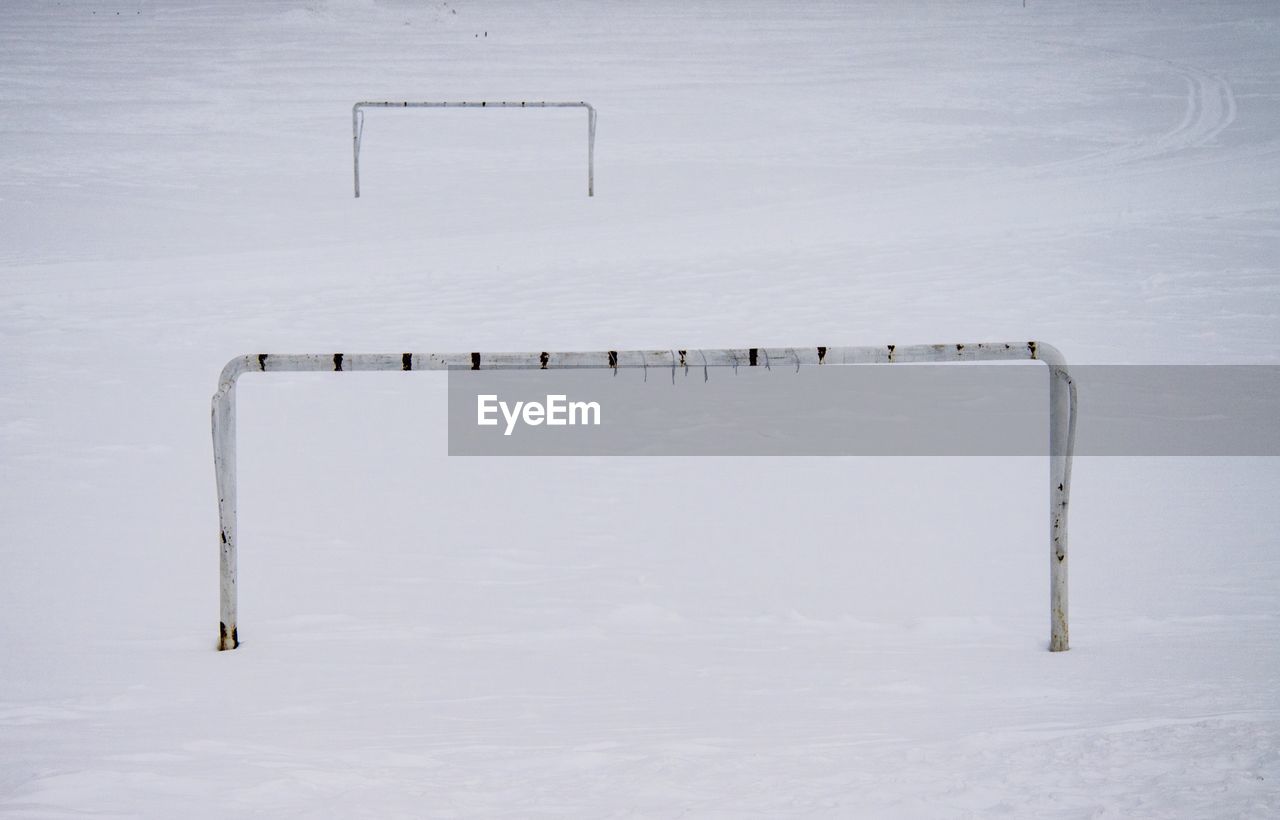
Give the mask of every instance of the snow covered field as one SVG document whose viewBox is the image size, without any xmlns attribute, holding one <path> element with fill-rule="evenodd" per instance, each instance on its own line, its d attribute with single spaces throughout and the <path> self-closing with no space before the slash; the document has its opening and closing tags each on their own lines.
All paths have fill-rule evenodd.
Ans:
<svg viewBox="0 0 1280 820">
<path fill-rule="evenodd" d="M 1080 458 L 1072 500 L 1072 651 L 1049 654 L 1043 459 L 447 459 L 443 374 L 245 377 L 240 390 L 240 650 L 216 653 L 218 539 L 207 403 L 226 359 L 247 352 L 550 350 L 1048 340 L 1076 363 L 1280 363 L 1280 8 L 1269 2 L 618 3 L 336 0 L 288 3 L 5 2 L 0 9 L 0 661 L 0 816 L 597 817 L 1272 817 L 1280 815 L 1280 566 L 1275 523 L 1280 465 L 1268 458 Z M 360 99 L 570 99 L 598 106 L 596 197 L 586 198 L 583 111 L 369 111 L 364 131 L 361 199 L 351 198 L 350 105 Z"/>
</svg>

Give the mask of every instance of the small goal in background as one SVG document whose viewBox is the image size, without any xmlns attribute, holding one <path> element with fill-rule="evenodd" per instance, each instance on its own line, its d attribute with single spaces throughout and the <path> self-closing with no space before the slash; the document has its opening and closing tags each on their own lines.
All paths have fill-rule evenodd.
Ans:
<svg viewBox="0 0 1280 820">
<path fill-rule="evenodd" d="M 354 103 L 352 111 L 354 197 L 360 198 L 360 170 L 359 165 L 364 119 L 364 108 L 465 108 L 474 109 L 523 108 L 584 108 L 587 112 L 588 139 L 587 144 L 587 184 L 588 196 L 594 196 L 594 148 L 597 114 L 596 109 L 587 102 L 509 101 L 362 101 Z"/>
</svg>

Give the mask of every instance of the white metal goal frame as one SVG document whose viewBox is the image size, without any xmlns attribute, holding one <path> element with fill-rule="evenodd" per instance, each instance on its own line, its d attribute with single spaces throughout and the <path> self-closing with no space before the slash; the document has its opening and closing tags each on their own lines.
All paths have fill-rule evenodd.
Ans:
<svg viewBox="0 0 1280 820">
<path fill-rule="evenodd" d="M 580 352 L 333 354 L 253 354 L 234 357 L 223 367 L 212 403 L 212 432 L 220 527 L 220 617 L 218 649 L 227 651 L 240 645 L 237 618 L 237 497 L 235 388 L 239 378 L 246 373 L 299 372 L 435 371 L 461 368 L 479 370 L 672 367 L 705 366 L 717 367 L 768 366 L 770 362 L 824 366 L 842 365 L 1036 360 L 1048 365 L 1050 376 L 1049 412 L 1050 444 L 1049 475 L 1050 651 L 1068 650 L 1068 608 L 1067 513 L 1076 423 L 1076 388 L 1062 355 L 1050 344 L 1031 342 L 902 346 L 770 348 L 683 349 Z"/>
<path fill-rule="evenodd" d="M 588 144 L 587 186 L 589 198 L 594 196 L 594 148 L 596 131 L 597 111 L 591 104 L 583 101 L 358 101 L 352 107 L 354 197 L 360 198 L 360 169 L 359 165 L 364 119 L 364 108 L 457 108 L 480 109 L 530 108 L 583 108 L 587 110 Z"/>
</svg>

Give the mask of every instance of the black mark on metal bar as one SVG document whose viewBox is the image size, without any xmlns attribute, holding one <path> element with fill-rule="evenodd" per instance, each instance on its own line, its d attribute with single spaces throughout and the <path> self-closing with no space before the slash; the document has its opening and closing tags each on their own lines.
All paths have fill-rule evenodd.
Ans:
<svg viewBox="0 0 1280 820">
<path fill-rule="evenodd" d="M 344 354 L 340 353 L 334 353 L 333 358 L 334 372 L 341 372 L 343 369 L 343 364 Z"/>
<path fill-rule="evenodd" d="M 403 353 L 401 361 L 403 371 L 412 371 L 412 353 Z"/>
<path fill-rule="evenodd" d="M 265 371 L 266 364 L 269 354 L 262 353 L 258 355 L 258 360 L 260 371 Z"/>
<path fill-rule="evenodd" d="M 481 355 L 479 352 L 471 352 L 471 370 L 480 370 Z"/>
</svg>

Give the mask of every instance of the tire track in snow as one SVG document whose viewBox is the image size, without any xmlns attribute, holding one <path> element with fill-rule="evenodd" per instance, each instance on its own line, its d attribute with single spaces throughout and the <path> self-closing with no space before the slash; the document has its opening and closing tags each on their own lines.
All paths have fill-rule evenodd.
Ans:
<svg viewBox="0 0 1280 820">
<path fill-rule="evenodd" d="M 1238 109 L 1232 85 L 1225 78 L 1191 65 L 1131 52 L 1093 47 L 1070 43 L 1047 41 L 1036 41 L 1040 46 L 1084 50 L 1151 64 L 1173 71 L 1182 77 L 1186 85 L 1185 106 L 1182 118 L 1173 128 L 1154 137 L 1060 161 L 1036 166 L 1037 171 L 1056 170 L 1114 170 L 1134 164 L 1165 157 L 1209 144 L 1235 121 Z"/>
</svg>

